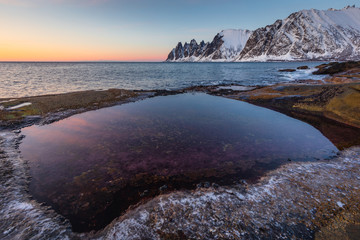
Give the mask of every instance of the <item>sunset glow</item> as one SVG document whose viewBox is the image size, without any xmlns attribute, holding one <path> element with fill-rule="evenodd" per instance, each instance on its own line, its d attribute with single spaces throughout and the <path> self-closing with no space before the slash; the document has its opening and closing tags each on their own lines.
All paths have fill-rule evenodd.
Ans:
<svg viewBox="0 0 360 240">
<path fill-rule="evenodd" d="M 274 3 L 269 1 L 256 6 L 248 0 L 240 1 L 231 0 L 220 2 L 213 0 L 208 1 L 200 0 L 171 1 L 159 0 L 150 1 L 140 0 L 135 1 L 123 0 L 119 1 L 111 0 L 53 0 L 49 1 L 41 0 L 0 0 L 0 26 L 2 33 L 0 40 L 0 61 L 164 61 L 171 49 L 180 41 L 185 42 L 195 38 L 198 42 L 202 40 L 209 41 L 222 29 L 232 28 L 255 29 L 277 20 L 274 16 L 286 18 L 290 11 L 297 11 L 303 8 L 314 8 L 325 9 L 329 7 L 340 8 L 354 1 L 312 1 L 308 0 L 295 3 L 283 0 Z"/>
<path fill-rule="evenodd" d="M 143 49 L 120 49 L 115 51 L 113 50 L 97 48 L 95 49 L 70 46 L 46 46 L 36 45 L 30 46 L 26 45 L 22 46 L 11 44 L 2 44 L 0 47 L 1 56 L 0 61 L 164 61 L 164 55 L 155 50 L 151 51 L 140 51 Z"/>
</svg>

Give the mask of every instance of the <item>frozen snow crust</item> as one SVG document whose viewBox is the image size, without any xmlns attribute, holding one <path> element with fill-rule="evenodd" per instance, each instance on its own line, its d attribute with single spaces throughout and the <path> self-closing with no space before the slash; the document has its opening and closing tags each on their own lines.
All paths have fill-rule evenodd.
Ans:
<svg viewBox="0 0 360 240">
<path fill-rule="evenodd" d="M 341 152 L 336 159 L 302 163 L 291 163 L 271 172 L 254 184 L 248 184 L 240 179 L 236 186 L 222 187 L 201 188 L 193 191 L 181 191 L 159 196 L 132 210 L 115 220 L 106 228 L 98 233 L 78 234 L 72 232 L 69 223 L 50 209 L 33 201 L 27 193 L 27 171 L 26 164 L 22 159 L 17 147 L 22 138 L 21 133 L 15 132 L 2 132 L 0 136 L 1 140 L 0 168 L 1 172 L 0 225 L 0 239 L 140 239 L 154 239 L 183 237 L 201 239 L 280 239 L 284 238 L 305 239 L 312 237 L 316 229 L 338 214 L 355 209 L 359 210 L 360 196 L 360 148 L 356 147 Z"/>
</svg>

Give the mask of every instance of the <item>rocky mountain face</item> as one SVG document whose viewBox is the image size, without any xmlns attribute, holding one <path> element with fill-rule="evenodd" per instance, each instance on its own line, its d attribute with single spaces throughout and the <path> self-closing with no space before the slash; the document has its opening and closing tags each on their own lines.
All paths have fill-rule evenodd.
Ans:
<svg viewBox="0 0 360 240">
<path fill-rule="evenodd" d="M 186 41 L 184 45 L 184 47 L 180 41 L 177 46 L 169 53 L 167 60 L 174 60 L 172 61 L 183 59 L 194 59 L 202 55 L 209 44 L 210 43 L 206 43 L 203 41 L 198 44 L 195 39 L 192 39 L 189 45 Z"/>
<path fill-rule="evenodd" d="M 360 59 L 360 8 L 348 7 L 341 10 L 333 10 L 321 11 L 312 9 L 298 12 L 292 14 L 286 19 L 277 21 L 273 24 L 256 30 L 249 39 L 245 47 L 236 60 L 241 61 L 260 61 L 283 60 L 351 60 Z"/>
<path fill-rule="evenodd" d="M 231 29 L 229 30 L 224 30 L 217 34 L 214 38 L 212 42 L 207 42 L 206 44 L 203 40 L 199 45 L 195 40 L 191 40 L 190 44 L 185 42 L 184 46 L 180 41 L 178 44 L 169 54 L 167 60 L 168 61 L 218 61 L 216 60 L 225 61 L 233 61 L 236 56 L 238 56 L 245 45 L 252 32 L 248 30 L 235 30 Z"/>
<path fill-rule="evenodd" d="M 338 10 L 333 9 L 325 10 L 303 10 L 292 14 L 284 20 L 278 20 L 273 24 L 256 30 L 252 32 L 248 30 L 225 30 L 215 36 L 214 40 L 210 43 L 203 43 L 199 45 L 193 39 L 190 44 L 181 45 L 181 42 L 169 55 L 166 61 L 290 61 L 313 60 L 360 60 L 360 9 L 353 6 Z"/>
</svg>

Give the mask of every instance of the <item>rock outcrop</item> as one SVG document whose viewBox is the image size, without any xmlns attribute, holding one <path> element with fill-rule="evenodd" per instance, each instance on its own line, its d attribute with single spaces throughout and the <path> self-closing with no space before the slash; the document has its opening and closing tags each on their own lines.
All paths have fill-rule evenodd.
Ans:
<svg viewBox="0 0 360 240">
<path fill-rule="evenodd" d="M 195 40 L 191 40 L 190 44 L 185 42 L 184 46 L 180 41 L 178 44 L 168 55 L 167 61 L 179 61 L 183 62 L 204 61 L 233 61 L 235 57 L 239 55 L 246 43 L 252 32 L 248 30 L 231 30 L 224 30 L 217 34 L 214 38 L 212 42 L 207 42 L 206 44 L 203 40 L 199 45 Z"/>
</svg>

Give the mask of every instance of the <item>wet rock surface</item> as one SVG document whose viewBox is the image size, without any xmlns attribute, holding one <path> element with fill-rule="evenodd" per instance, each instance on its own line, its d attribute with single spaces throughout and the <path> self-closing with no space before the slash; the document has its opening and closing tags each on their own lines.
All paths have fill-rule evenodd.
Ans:
<svg viewBox="0 0 360 240">
<path fill-rule="evenodd" d="M 296 68 L 299 70 L 305 70 L 310 68 L 307 66 L 300 66 Z"/>
<path fill-rule="evenodd" d="M 297 70 L 295 69 L 281 69 L 277 71 L 281 72 L 294 72 Z"/>
<path fill-rule="evenodd" d="M 14 133 L 2 133 L 1 135 L 1 174 L 0 179 L 2 183 L 0 202 L 1 206 L 0 213 L 2 220 L 0 226 L 0 235 L 2 239 L 156 239 L 309 239 L 326 239 L 334 230 L 331 226 L 341 226 L 340 230 L 335 230 L 341 236 L 356 236 L 356 227 L 360 223 L 357 217 L 360 200 L 359 190 L 360 186 L 360 148 L 354 148 L 344 151 L 335 159 L 309 163 L 290 163 L 266 175 L 257 184 L 248 184 L 243 181 L 230 187 L 210 186 L 206 182 L 193 191 L 181 191 L 159 196 L 145 203 L 129 209 L 127 213 L 112 222 L 108 227 L 98 233 L 75 234 L 70 229 L 70 225 L 60 216 L 47 207 L 39 205 L 27 194 L 26 185 L 27 180 L 26 165 L 21 158 L 16 147 L 21 136 Z"/>
<path fill-rule="evenodd" d="M 242 91 L 234 91 L 234 85 L 227 88 L 200 86 L 187 89 L 187 91 L 202 91 L 210 94 L 248 102 L 260 106 L 274 110 L 309 123 L 317 128 L 334 143 L 337 147 L 341 149 L 360 144 L 359 134 L 360 120 L 360 69 L 351 62 L 349 64 L 343 63 L 341 69 L 346 71 L 326 76 L 321 80 L 299 80 L 293 83 L 286 83 L 269 86 L 254 86 L 254 88 Z M 339 64 L 335 63 L 330 63 L 318 66 L 318 68 L 330 68 Z"/>
<path fill-rule="evenodd" d="M 331 75 L 339 73 L 348 71 L 348 70 L 356 68 L 360 68 L 360 61 L 351 61 L 347 62 L 334 62 L 327 64 L 319 65 L 317 68 L 319 69 L 312 74 L 318 75 L 322 75 L 331 74 Z"/>
<path fill-rule="evenodd" d="M 190 192 L 178 192 L 158 197 L 115 221 L 103 233 L 99 233 L 100 236 L 114 239 L 123 235 L 127 239 L 182 239 L 303 239 L 313 239 L 315 234 L 321 227 L 326 226 L 335 217 L 346 213 L 351 215 L 359 209 L 359 195 L 360 180 L 358 175 L 360 166 L 359 149 L 355 149 L 344 151 L 336 160 L 328 162 L 293 164 L 286 165 L 265 177 L 257 184 L 248 186 L 238 185 L 232 187 L 213 189 L 201 189 Z"/>
<path fill-rule="evenodd" d="M 331 239 L 335 237 L 353 239 L 359 236 L 360 168 L 360 149 L 355 147 L 341 152 L 337 158 L 332 160 L 324 160 L 314 163 L 294 163 L 293 161 L 277 170 L 270 172 L 257 183 L 239 183 L 226 187 L 205 182 L 198 185 L 196 190 L 169 193 L 163 188 L 164 194 L 151 200 L 138 203 L 103 230 L 96 233 L 77 234 L 72 232 L 69 222 L 49 208 L 34 201 L 28 193 L 28 166 L 21 156 L 18 148 L 21 135 L 20 131 L 11 132 L 2 131 L 0 135 L 0 180 L 1 184 L 0 211 L 0 239 L 7 239 L 200 239 L 315 239 Z M 217 87 L 197 87 L 181 91 L 201 91 L 249 102 L 285 113 L 289 115 L 309 122 L 321 131 L 341 149 L 360 144 L 358 128 L 345 125 L 347 116 L 358 118 L 357 113 L 357 105 L 359 72 L 355 67 L 342 72 L 336 73 L 322 81 L 301 81 L 292 85 L 283 84 L 269 87 L 256 86 L 255 89 L 240 91 L 229 89 L 217 89 Z M 6 121 L 7 129 L 14 129 L 40 122 L 39 116 L 30 117 L 22 124 Z M 345 120 L 338 117 L 324 114 L 324 109 L 330 106 L 334 109 L 348 109 L 343 114 Z M 60 111 L 58 116 L 50 113 L 48 123 L 73 115 L 74 112 L 65 113 Z M 152 195 L 147 188 L 138 193 L 146 197 Z M 163 187 L 167 183 L 160 183 L 158 188 Z"/>
<path fill-rule="evenodd" d="M 1 105 L 4 109 L 0 109 L 0 130 L 11 129 L 16 129 L 35 124 L 48 124 L 52 122 L 57 121 L 81 112 L 98 109 L 128 102 L 136 101 L 148 97 L 152 96 L 156 93 L 145 91 L 133 91 L 118 89 L 108 89 L 110 90 L 98 91 L 86 91 L 70 93 L 19 98 L 15 99 L 1 99 L 0 107 Z M 27 105 L 23 107 L 12 110 L 8 110 L 11 106 L 15 106 L 25 102 L 31 102 L 31 105 Z"/>
</svg>

